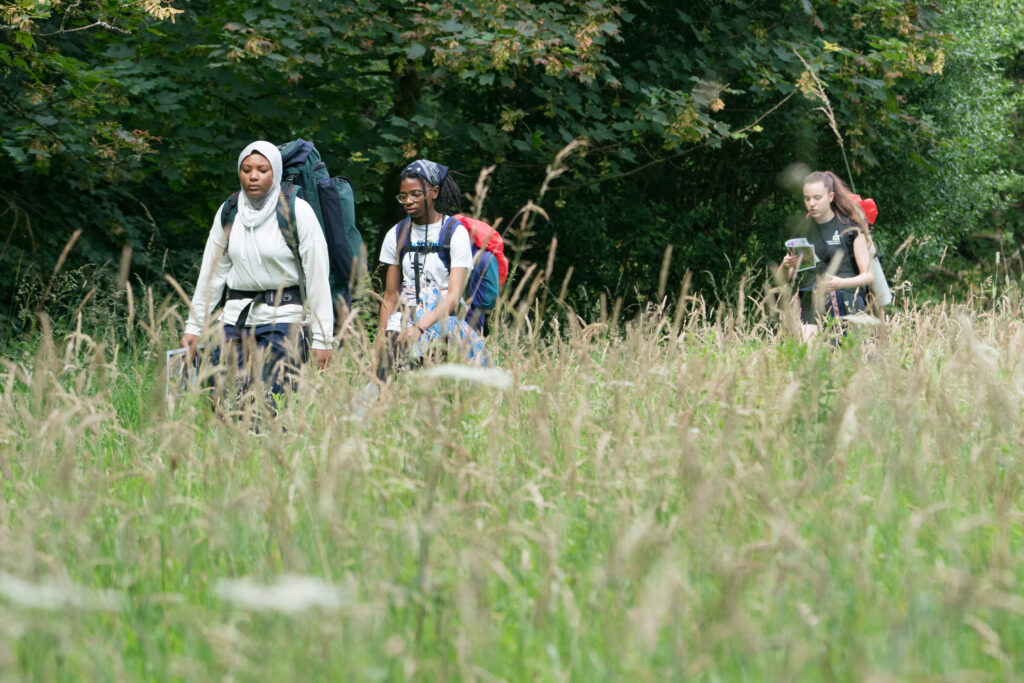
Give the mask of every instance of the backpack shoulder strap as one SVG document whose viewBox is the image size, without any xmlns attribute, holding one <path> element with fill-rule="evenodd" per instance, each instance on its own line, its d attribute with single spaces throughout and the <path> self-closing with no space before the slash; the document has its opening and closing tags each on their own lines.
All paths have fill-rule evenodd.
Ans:
<svg viewBox="0 0 1024 683">
<path fill-rule="evenodd" d="M 221 258 L 227 253 L 229 245 L 231 230 L 234 219 L 237 215 L 238 193 L 234 193 L 226 199 L 221 208 L 221 224 L 223 232 L 224 245 L 223 250 L 217 258 Z"/>
<path fill-rule="evenodd" d="M 295 216 L 296 192 L 294 188 L 289 188 L 286 194 L 283 190 L 278 200 L 277 212 L 278 226 L 289 249 L 292 253 L 296 261 L 298 273 L 299 286 L 303 302 L 306 302 L 306 288 L 304 267 L 299 247 L 299 241 Z"/>
<path fill-rule="evenodd" d="M 461 223 L 455 216 L 448 216 L 442 226 L 438 243 L 442 248 L 450 249 L 450 245 L 452 237 L 456 229 Z"/>
<path fill-rule="evenodd" d="M 449 216 L 442 225 L 438 240 L 438 255 L 447 270 L 451 270 L 451 241 L 457 226 L 462 224 L 453 216 Z"/>
<path fill-rule="evenodd" d="M 396 226 L 396 255 L 400 267 L 405 254 L 408 250 L 410 244 L 412 221 L 407 217 L 401 220 Z"/>
<path fill-rule="evenodd" d="M 221 223 L 222 227 L 225 231 L 229 231 L 233 222 L 234 217 L 237 215 L 238 197 L 238 193 L 233 193 L 223 202 L 221 209 Z"/>
<path fill-rule="evenodd" d="M 856 272 L 858 267 L 854 250 L 854 243 L 858 234 L 864 234 L 865 232 L 861 227 L 851 220 L 851 224 L 847 226 L 840 233 L 840 238 L 852 266 Z"/>
</svg>

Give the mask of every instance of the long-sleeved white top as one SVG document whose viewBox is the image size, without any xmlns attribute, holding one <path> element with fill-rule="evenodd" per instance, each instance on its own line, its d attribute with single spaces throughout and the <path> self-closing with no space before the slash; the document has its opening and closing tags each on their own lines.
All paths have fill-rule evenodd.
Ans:
<svg viewBox="0 0 1024 683">
<path fill-rule="evenodd" d="M 279 287 L 297 286 L 299 267 L 279 228 L 276 213 L 255 228 L 245 228 L 237 218 L 231 229 L 226 252 L 224 248 L 224 231 L 221 224 L 222 206 L 216 213 L 207 241 L 200 272 L 185 328 L 185 333 L 200 335 L 211 311 L 219 302 L 225 288 L 244 291 L 275 290 Z M 246 322 L 248 327 L 278 323 L 304 323 L 310 327 L 313 348 L 331 349 L 334 322 L 333 305 L 329 281 L 329 260 L 326 240 L 312 207 L 300 198 L 295 198 L 295 214 L 300 254 L 305 275 L 307 318 L 303 321 L 301 304 L 284 304 L 277 307 L 262 303 L 253 305 Z M 226 301 L 221 319 L 224 323 L 233 324 L 250 299 L 236 299 Z"/>
</svg>

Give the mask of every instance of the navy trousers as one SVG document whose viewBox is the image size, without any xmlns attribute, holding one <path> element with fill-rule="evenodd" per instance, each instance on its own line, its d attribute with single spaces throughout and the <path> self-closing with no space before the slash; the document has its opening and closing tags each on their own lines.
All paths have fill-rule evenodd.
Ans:
<svg viewBox="0 0 1024 683">
<path fill-rule="evenodd" d="M 231 324 L 223 327 L 224 341 L 211 352 L 211 359 L 214 364 L 219 364 L 223 355 L 234 356 L 236 367 L 239 371 L 245 371 L 254 351 L 258 351 L 253 360 L 262 359 L 259 375 L 266 390 L 277 395 L 294 389 L 294 377 L 299 365 L 307 361 L 309 356 L 309 348 L 305 332 L 302 325 L 280 323 L 248 327 L 238 331 Z M 254 368 L 249 368 L 253 379 L 257 376 Z M 251 382 L 247 382 L 244 389 L 248 389 Z"/>
</svg>

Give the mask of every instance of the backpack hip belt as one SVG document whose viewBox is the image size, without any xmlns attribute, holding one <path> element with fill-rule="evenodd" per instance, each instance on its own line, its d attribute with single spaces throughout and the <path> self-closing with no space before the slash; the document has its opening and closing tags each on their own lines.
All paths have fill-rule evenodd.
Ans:
<svg viewBox="0 0 1024 683">
<path fill-rule="evenodd" d="M 253 305 L 257 303 L 264 303 L 275 307 L 287 304 L 303 304 L 303 299 L 301 290 L 299 286 L 292 286 L 277 290 L 245 290 L 227 289 L 227 300 L 252 299 L 240 312 L 234 326 L 236 330 L 244 328 L 249 314 Z"/>
</svg>

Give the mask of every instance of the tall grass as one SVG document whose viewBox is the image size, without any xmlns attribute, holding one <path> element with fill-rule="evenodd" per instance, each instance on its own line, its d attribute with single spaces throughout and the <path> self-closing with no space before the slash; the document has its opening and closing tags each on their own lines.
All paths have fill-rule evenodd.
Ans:
<svg viewBox="0 0 1024 683">
<path fill-rule="evenodd" d="M 564 299 L 568 281 L 552 282 L 554 244 L 547 264 L 520 263 L 489 342 L 490 372 L 442 366 L 404 373 L 368 402 L 373 316 L 356 310 L 346 321 L 345 346 L 323 372 L 302 368 L 296 392 L 270 417 L 261 398 L 212 410 L 204 382 L 177 393 L 165 386 L 164 356 L 182 330 L 181 305 L 125 283 L 125 306 L 109 309 L 106 330 L 54 330 L 42 316 L 36 342 L 0 365 L 0 680 L 1012 680 L 1020 677 L 1024 650 L 1024 507 L 1021 492 L 1024 302 L 1009 282 L 961 304 L 913 304 L 906 294 L 880 325 L 852 327 L 844 341 L 797 342 L 787 293 L 743 277 L 736 302 L 710 304 L 684 287 L 675 306 L 653 307 L 630 319 L 606 300 L 595 313 L 574 311 Z M 513 244 L 527 243 L 547 182 L 507 234 Z"/>
<path fill-rule="evenodd" d="M 170 403 L 165 398 L 162 354 L 182 329 L 175 306 L 140 296 L 134 324 L 146 323 L 145 341 L 126 348 L 78 332 L 56 337 L 44 324 L 34 357 L 2 363 L 0 388 L 0 678 L 12 680 L 605 680 L 1012 680 L 1024 674 L 1024 602 L 1021 403 L 1024 390 L 1024 306 L 1013 289 L 989 305 L 904 305 L 878 327 L 853 329 L 841 347 L 795 342 L 754 299 L 712 318 L 700 298 L 687 295 L 675 311 L 654 310 L 621 324 L 581 318 L 549 296 L 547 316 L 537 315 L 548 284 L 537 267 L 489 342 L 493 361 L 512 379 L 510 388 L 406 372 L 368 407 L 359 398 L 370 377 L 371 339 L 354 316 L 345 348 L 323 373 L 305 370 L 297 394 L 255 435 L 248 420 L 219 419 L 195 387 Z"/>
</svg>

